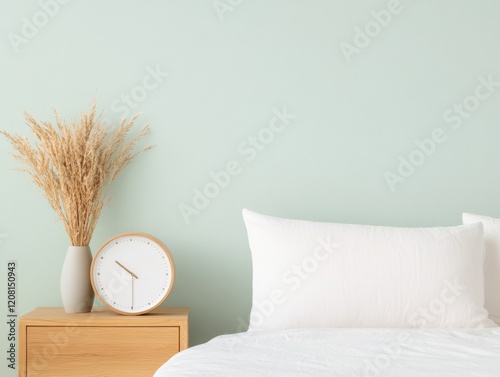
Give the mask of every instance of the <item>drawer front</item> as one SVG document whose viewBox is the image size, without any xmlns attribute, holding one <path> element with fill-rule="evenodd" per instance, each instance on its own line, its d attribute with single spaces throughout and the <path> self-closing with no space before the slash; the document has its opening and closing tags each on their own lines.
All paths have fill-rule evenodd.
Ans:
<svg viewBox="0 0 500 377">
<path fill-rule="evenodd" d="M 179 351 L 179 327 L 34 327 L 27 327 L 27 366 L 27 377 L 34 377 L 117 377 L 130 376 L 139 377 L 144 376 L 151 377 L 158 368 L 168 359 Z"/>
</svg>

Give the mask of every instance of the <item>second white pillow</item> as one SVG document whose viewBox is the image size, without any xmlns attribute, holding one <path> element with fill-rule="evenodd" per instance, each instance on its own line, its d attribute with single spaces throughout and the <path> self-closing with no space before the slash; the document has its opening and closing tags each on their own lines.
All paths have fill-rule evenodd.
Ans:
<svg viewBox="0 0 500 377">
<path fill-rule="evenodd" d="M 463 213 L 463 224 L 469 224 L 479 222 L 483 223 L 484 229 L 485 255 L 484 269 L 485 287 L 485 307 L 489 312 L 490 318 L 500 326 L 500 219 L 496 219 L 491 217 L 467 213 Z"/>
</svg>

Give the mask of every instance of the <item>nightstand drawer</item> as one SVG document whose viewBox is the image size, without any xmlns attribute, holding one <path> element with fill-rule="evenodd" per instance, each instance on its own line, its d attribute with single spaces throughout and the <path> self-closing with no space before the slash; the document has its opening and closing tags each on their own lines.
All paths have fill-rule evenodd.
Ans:
<svg viewBox="0 0 500 377">
<path fill-rule="evenodd" d="M 152 376 L 157 369 L 168 359 L 179 351 L 179 327 L 75 327 L 70 329 L 63 327 L 27 327 L 27 334 L 28 341 L 27 350 L 27 376 L 67 377 L 114 376 L 134 376 L 145 375 Z"/>
</svg>

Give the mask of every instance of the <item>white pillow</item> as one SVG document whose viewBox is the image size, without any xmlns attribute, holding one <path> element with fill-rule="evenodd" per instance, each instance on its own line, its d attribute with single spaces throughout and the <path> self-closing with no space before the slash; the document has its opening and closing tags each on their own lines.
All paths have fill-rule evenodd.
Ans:
<svg viewBox="0 0 500 377">
<path fill-rule="evenodd" d="M 482 222 L 484 229 L 485 255 L 484 269 L 485 287 L 485 308 L 489 311 L 490 317 L 498 325 L 500 325 L 500 219 L 467 213 L 463 213 L 463 223 L 468 224 L 478 222 Z"/>
<path fill-rule="evenodd" d="M 495 327 L 484 307 L 483 257 L 484 253 L 483 228 L 480 223 L 450 227 L 422 228 L 404 228 L 326 223 L 278 218 L 259 214 L 243 209 L 243 217 L 247 230 L 253 265 L 253 292 L 249 331 L 297 328 L 366 327 L 413 328 Z"/>
</svg>

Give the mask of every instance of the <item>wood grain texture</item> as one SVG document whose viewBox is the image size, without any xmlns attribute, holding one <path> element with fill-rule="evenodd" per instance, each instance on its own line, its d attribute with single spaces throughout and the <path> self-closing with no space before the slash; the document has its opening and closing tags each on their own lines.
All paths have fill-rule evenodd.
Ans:
<svg viewBox="0 0 500 377">
<path fill-rule="evenodd" d="M 122 316 L 110 311 L 98 309 L 89 313 L 71 314 L 65 313 L 62 308 L 38 308 L 20 318 L 19 369 L 19 376 L 25 377 L 100 376 L 146 376 L 151 377 L 158 368 L 172 356 L 188 346 L 188 310 L 181 308 L 158 308 L 153 312 L 140 316 Z"/>
</svg>

